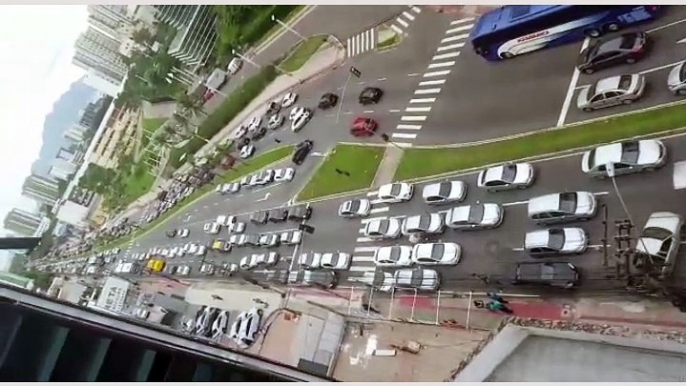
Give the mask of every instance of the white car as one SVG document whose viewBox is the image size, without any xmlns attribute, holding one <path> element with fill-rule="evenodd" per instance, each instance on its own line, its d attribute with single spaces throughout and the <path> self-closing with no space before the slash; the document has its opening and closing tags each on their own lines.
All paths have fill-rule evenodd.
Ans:
<svg viewBox="0 0 686 386">
<path fill-rule="evenodd" d="M 295 173 L 295 169 L 290 167 L 286 167 L 288 168 L 282 168 L 275 171 L 273 179 L 277 182 L 282 182 L 289 181 L 293 180 Z"/>
<path fill-rule="evenodd" d="M 412 258 L 413 262 L 419 265 L 455 265 L 459 263 L 461 256 L 461 248 L 458 244 L 449 242 L 443 243 L 424 243 L 416 244 L 413 249 Z"/>
<path fill-rule="evenodd" d="M 275 130 L 282 126 L 285 122 L 285 118 L 283 115 L 279 114 L 274 114 L 269 118 L 267 127 L 271 130 Z"/>
<path fill-rule="evenodd" d="M 262 122 L 262 118 L 259 116 L 254 116 L 249 122 L 247 126 L 249 131 L 252 131 L 250 132 L 257 130 L 260 126 Z"/>
<path fill-rule="evenodd" d="M 349 218 L 354 218 L 367 217 L 370 213 L 371 208 L 371 204 L 368 199 L 362 198 L 364 199 L 354 199 L 343 202 L 339 207 L 338 213 L 340 217 Z"/>
<path fill-rule="evenodd" d="M 240 237 L 244 235 L 236 234 L 232 234 L 229 238 L 227 242 L 231 245 L 236 245 L 237 247 L 240 243 L 241 239 L 242 238 Z"/>
<path fill-rule="evenodd" d="M 260 246 L 266 247 L 269 248 L 278 247 L 280 243 L 280 236 L 276 234 L 265 234 L 260 236 L 259 242 Z"/>
<path fill-rule="evenodd" d="M 291 112 L 292 119 L 291 122 L 291 130 L 294 132 L 298 132 L 308 123 L 312 116 L 312 113 L 308 108 L 298 107 Z"/>
<path fill-rule="evenodd" d="M 244 232 L 246 227 L 246 222 L 236 221 L 227 227 L 227 231 L 229 235 L 231 235 L 240 234 Z"/>
<path fill-rule="evenodd" d="M 182 228 L 178 233 L 178 237 L 181 238 L 187 238 L 190 234 L 190 230 L 186 228 Z"/>
<path fill-rule="evenodd" d="M 268 267 L 272 267 L 276 265 L 279 261 L 280 257 L 279 253 L 275 252 L 271 252 L 269 253 L 256 255 L 256 264 L 258 265 L 262 265 Z"/>
<path fill-rule="evenodd" d="M 409 236 L 413 234 L 438 234 L 443 233 L 445 229 L 444 216 L 439 213 L 429 213 L 431 214 L 416 215 L 405 218 L 402 225 L 402 235 Z"/>
<path fill-rule="evenodd" d="M 377 249 L 374 255 L 374 264 L 379 267 L 398 268 L 413 266 L 412 254 L 413 248 L 410 246 L 385 246 Z"/>
<path fill-rule="evenodd" d="M 585 173 L 595 177 L 608 177 L 607 165 L 612 164 L 614 168 L 614 174 L 618 175 L 634 173 L 644 171 L 650 171 L 664 166 L 667 154 L 667 150 L 664 144 L 658 140 L 633 140 L 601 146 L 586 152 L 582 158 L 582 171 Z"/>
<path fill-rule="evenodd" d="M 288 245 L 297 245 L 301 243 L 302 239 L 302 234 L 303 234 L 301 230 L 289 230 L 289 231 L 282 232 L 280 236 L 280 240 L 281 244 Z"/>
<path fill-rule="evenodd" d="M 198 245 L 194 253 L 192 253 L 196 256 L 202 256 L 206 255 L 207 251 L 207 247 L 203 245 Z"/>
<path fill-rule="evenodd" d="M 524 189 L 532 185 L 535 177 L 534 167 L 528 163 L 508 163 L 506 164 L 497 166 L 481 171 L 477 178 L 477 186 L 491 192 L 514 189 Z"/>
<path fill-rule="evenodd" d="M 659 264 L 663 264 L 661 271 L 661 276 L 666 277 L 671 274 L 674 268 L 676 261 L 680 244 L 680 237 L 684 221 L 681 215 L 669 212 L 656 212 L 651 214 L 642 231 L 640 237 L 635 245 L 636 251 L 640 254 L 646 254 L 651 256 Z"/>
<path fill-rule="evenodd" d="M 237 193 L 240 189 L 240 184 L 236 183 L 224 183 L 226 184 L 221 184 L 217 186 L 216 191 L 222 195 L 227 194 L 232 194 Z"/>
<path fill-rule="evenodd" d="M 540 225 L 555 223 L 575 221 L 584 221 L 594 217 L 597 211 L 597 200 L 594 194 L 590 192 L 578 191 L 574 192 L 566 192 L 549 194 L 532 198 L 528 202 L 527 210 L 529 219 L 536 221 Z"/>
<path fill-rule="evenodd" d="M 251 270 L 257 267 L 260 263 L 259 258 L 260 255 L 256 254 L 252 254 L 252 255 L 245 256 L 240 260 L 239 264 L 239 268 L 243 270 Z"/>
<path fill-rule="evenodd" d="M 440 287 L 441 280 L 439 273 L 431 269 L 399 269 L 394 272 L 393 277 L 393 287 L 404 289 L 415 289 L 421 291 L 437 291 Z"/>
<path fill-rule="evenodd" d="M 349 270 L 352 260 L 351 255 L 347 253 L 337 252 L 335 253 L 326 253 L 322 254 L 320 260 L 319 264 L 320 268 L 324 269 L 335 270 Z"/>
<path fill-rule="evenodd" d="M 422 196 L 425 202 L 430 205 L 440 205 L 449 203 L 460 202 L 465 199 L 467 192 L 467 184 L 462 181 L 446 181 L 442 182 L 439 182 L 426 185 L 423 189 Z"/>
<path fill-rule="evenodd" d="M 567 227 L 563 228 L 550 228 L 549 229 L 526 232 L 524 250 L 533 257 L 541 257 L 551 255 L 578 254 L 584 253 L 588 245 L 588 239 L 586 233 L 582 228 L 574 227 Z"/>
<path fill-rule="evenodd" d="M 186 265 L 182 265 L 177 269 L 176 274 L 180 276 L 188 276 L 191 270 L 190 266 Z"/>
<path fill-rule="evenodd" d="M 235 216 L 225 215 L 219 215 L 215 221 L 215 223 L 219 224 L 221 226 L 227 226 L 231 224 L 236 221 L 236 220 Z"/>
<path fill-rule="evenodd" d="M 221 311 L 213 323 L 211 328 L 212 338 L 217 339 L 223 335 L 227 333 L 229 317 L 228 311 Z"/>
<path fill-rule="evenodd" d="M 250 143 L 240 148 L 239 155 L 241 159 L 245 159 L 249 158 L 254 154 L 255 150 L 255 146 L 251 143 Z"/>
<path fill-rule="evenodd" d="M 216 222 L 212 222 L 210 223 L 206 223 L 203 228 L 204 232 L 208 234 L 218 234 L 221 228 L 220 224 L 217 224 Z"/>
<path fill-rule="evenodd" d="M 376 219 L 367 223 L 364 230 L 364 236 L 375 239 L 394 239 L 400 237 L 402 225 L 399 219 L 395 218 L 391 218 L 387 219 Z"/>
<path fill-rule="evenodd" d="M 274 179 L 275 172 L 271 169 L 267 169 L 260 172 L 254 175 L 255 179 L 250 181 L 249 185 L 265 185 L 271 183 Z"/>
<path fill-rule="evenodd" d="M 236 333 L 234 340 L 238 345 L 244 348 L 249 346 L 254 343 L 256 336 L 260 329 L 260 324 L 263 313 L 262 309 L 254 308 L 249 311 L 241 314 L 239 316 L 234 324 L 238 324 L 235 329 Z M 234 331 L 234 327 L 232 325 L 232 332 Z"/>
<path fill-rule="evenodd" d="M 504 217 L 504 212 L 503 207 L 499 204 L 491 203 L 465 205 L 452 208 L 446 216 L 446 225 L 451 228 L 457 230 L 472 230 L 496 228 L 501 225 Z"/>
<path fill-rule="evenodd" d="M 210 326 L 210 318 L 212 314 L 216 312 L 216 309 L 211 307 L 206 307 L 202 312 L 197 318 L 195 322 L 195 333 L 199 335 L 205 335 Z"/>
<path fill-rule="evenodd" d="M 243 62 L 239 57 L 234 57 L 230 62 L 227 67 L 227 71 L 230 75 L 234 75 L 242 68 Z"/>
<path fill-rule="evenodd" d="M 378 193 L 378 198 L 386 202 L 391 203 L 396 203 L 406 201 L 408 201 L 412 198 L 414 190 L 414 186 L 412 184 L 404 183 L 390 183 L 380 187 Z"/>
<path fill-rule="evenodd" d="M 297 94 L 293 92 L 288 92 L 283 98 L 281 104 L 283 108 L 287 108 L 291 106 L 296 102 L 298 98 Z"/>
<path fill-rule="evenodd" d="M 310 252 L 308 253 L 302 253 L 298 259 L 298 263 L 300 267 L 306 270 L 315 270 L 321 268 L 321 259 L 322 255 L 320 253 Z"/>
<path fill-rule="evenodd" d="M 214 265 L 207 263 L 201 265 L 199 272 L 207 276 L 213 275 L 215 271 Z"/>
<path fill-rule="evenodd" d="M 243 137 L 248 134 L 248 128 L 242 125 L 239 128 L 234 131 L 233 136 L 234 139 L 238 139 Z"/>
</svg>

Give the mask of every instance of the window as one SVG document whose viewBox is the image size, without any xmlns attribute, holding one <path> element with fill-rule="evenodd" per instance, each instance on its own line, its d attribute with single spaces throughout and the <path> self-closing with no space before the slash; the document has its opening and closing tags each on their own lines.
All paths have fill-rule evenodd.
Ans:
<svg viewBox="0 0 686 386">
<path fill-rule="evenodd" d="M 491 180 L 493 181 L 488 181 L 485 185 L 490 187 L 495 186 L 501 186 L 506 185 L 506 183 L 502 181 L 498 180 Z"/>
</svg>

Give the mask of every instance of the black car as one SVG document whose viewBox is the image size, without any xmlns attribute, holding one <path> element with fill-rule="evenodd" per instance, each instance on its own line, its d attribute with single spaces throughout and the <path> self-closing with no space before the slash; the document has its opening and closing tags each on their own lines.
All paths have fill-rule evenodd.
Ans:
<svg viewBox="0 0 686 386">
<path fill-rule="evenodd" d="M 263 224 L 267 223 L 267 222 L 269 218 L 269 212 L 265 211 L 259 211 L 251 214 L 250 221 L 254 224 L 260 225 Z"/>
<path fill-rule="evenodd" d="M 318 105 L 319 108 L 325 110 L 335 106 L 338 101 L 338 96 L 332 93 L 325 93 L 321 98 Z"/>
<path fill-rule="evenodd" d="M 279 209 L 274 209 L 270 211 L 268 217 L 269 217 L 268 221 L 275 223 L 283 222 L 287 220 L 288 214 L 288 210 L 284 208 L 277 208 Z"/>
<path fill-rule="evenodd" d="M 177 230 L 175 229 L 170 229 L 172 230 L 168 230 L 165 234 L 167 237 L 172 238 L 176 236 L 177 234 Z"/>
<path fill-rule="evenodd" d="M 374 87 L 367 87 L 363 89 L 359 96 L 359 103 L 363 105 L 374 104 L 378 103 L 382 96 L 383 92 L 380 88 Z"/>
<path fill-rule="evenodd" d="M 297 165 L 301 165 L 309 154 L 313 147 L 313 142 L 310 140 L 305 140 L 297 145 L 292 157 L 292 162 Z"/>
<path fill-rule="evenodd" d="M 261 128 L 257 128 L 252 134 L 251 137 L 252 141 L 256 141 L 263 138 L 266 134 L 267 132 L 267 128 L 265 127 L 259 127 Z"/>
<path fill-rule="evenodd" d="M 643 58 L 646 53 L 648 42 L 648 37 L 646 33 L 641 31 L 625 33 L 612 39 L 598 40 L 590 45 L 580 53 L 577 66 L 579 71 L 590 74 L 602 69 L 622 64 L 632 64 Z"/>
<path fill-rule="evenodd" d="M 296 221 L 300 221 L 309 220 L 312 214 L 312 207 L 308 204 L 302 205 L 290 208 L 288 215 L 288 219 Z"/>
<path fill-rule="evenodd" d="M 272 103 L 271 101 L 265 114 L 265 117 L 271 117 L 271 116 L 276 114 L 280 111 L 281 107 L 281 104 L 273 101 Z"/>
<path fill-rule="evenodd" d="M 517 264 L 513 285 L 529 284 L 532 285 L 541 285 L 567 289 L 573 288 L 579 285 L 580 281 L 580 272 L 578 268 L 572 264 L 567 262 L 522 262 Z"/>
</svg>

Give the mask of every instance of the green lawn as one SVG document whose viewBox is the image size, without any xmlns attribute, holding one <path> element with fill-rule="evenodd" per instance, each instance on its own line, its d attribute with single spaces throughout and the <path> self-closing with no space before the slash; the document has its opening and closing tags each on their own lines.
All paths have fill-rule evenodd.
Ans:
<svg viewBox="0 0 686 386">
<path fill-rule="evenodd" d="M 148 173 L 149 169 L 147 165 L 142 162 L 133 167 L 136 169 L 131 173 L 126 181 L 124 193 L 128 198 L 128 202 L 132 202 L 139 197 L 148 192 L 151 188 L 155 180 L 154 176 Z"/>
<path fill-rule="evenodd" d="M 152 135 L 160 126 L 168 120 L 168 118 L 145 118 L 143 119 L 142 120 L 142 124 L 144 133 L 148 135 Z"/>
<path fill-rule="evenodd" d="M 311 37 L 297 45 L 295 49 L 291 53 L 280 65 L 283 70 L 289 72 L 294 72 L 300 69 L 314 54 L 327 39 L 327 37 L 319 35 Z"/>
<path fill-rule="evenodd" d="M 395 180 L 404 180 L 463 170 L 501 162 L 518 160 L 523 158 L 580 148 L 629 138 L 640 135 L 653 134 L 686 127 L 686 105 L 678 105 L 589 123 L 546 132 L 536 133 L 523 137 L 461 148 L 406 149 L 395 175 Z"/>
<path fill-rule="evenodd" d="M 290 156 L 292 152 L 292 146 L 284 146 L 270 151 L 260 155 L 247 161 L 247 163 L 240 164 L 234 169 L 229 171 L 218 179 L 216 184 L 209 185 L 197 190 L 180 204 L 171 209 L 166 213 L 157 218 L 156 220 L 144 226 L 136 233 L 119 239 L 111 243 L 105 244 L 97 248 L 97 251 L 123 246 L 133 239 L 137 239 L 143 237 L 161 226 L 174 216 L 181 212 L 207 194 L 213 192 L 217 184 L 233 181 L 239 179 L 248 174 L 252 173 L 269 165 Z"/>
<path fill-rule="evenodd" d="M 385 147 L 346 145 L 337 145 L 299 195 L 298 200 L 302 201 L 316 198 L 370 187 L 385 151 Z M 337 173 L 335 169 L 349 172 L 350 176 L 341 175 Z"/>
</svg>

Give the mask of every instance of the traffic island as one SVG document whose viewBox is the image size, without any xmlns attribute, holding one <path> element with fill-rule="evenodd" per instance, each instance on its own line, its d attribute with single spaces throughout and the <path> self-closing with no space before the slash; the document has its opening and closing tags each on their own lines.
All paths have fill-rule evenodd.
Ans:
<svg viewBox="0 0 686 386">
<path fill-rule="evenodd" d="M 321 49 L 323 44 L 327 42 L 329 36 L 325 35 L 317 35 L 302 41 L 295 46 L 280 64 L 279 66 L 284 72 L 292 73 L 299 70 L 315 53 Z"/>
<path fill-rule="evenodd" d="M 322 198 L 340 193 L 366 189 L 371 186 L 386 149 L 386 146 L 339 144 L 332 150 L 307 184 L 297 196 L 297 201 L 305 201 Z"/>
<path fill-rule="evenodd" d="M 378 52 L 382 52 L 397 47 L 402 41 L 403 37 L 391 28 L 385 25 L 382 25 L 377 28 L 377 41 L 376 48 Z"/>
<path fill-rule="evenodd" d="M 404 181 L 481 168 L 500 163 L 537 158 L 568 152 L 577 152 L 606 143 L 642 137 L 659 135 L 674 132 L 686 131 L 686 103 L 681 102 L 669 106 L 652 108 L 641 111 L 601 118 L 560 128 L 554 128 L 469 144 L 441 146 L 417 147 L 406 149 L 394 176 L 394 181 Z"/>
</svg>

